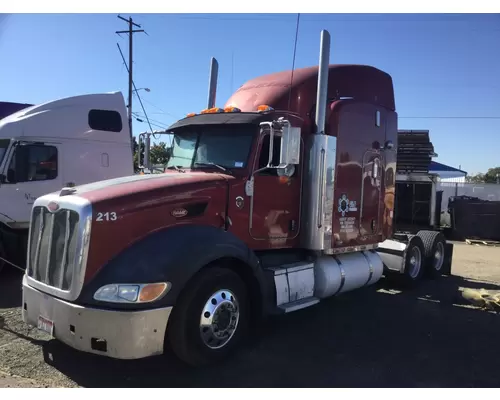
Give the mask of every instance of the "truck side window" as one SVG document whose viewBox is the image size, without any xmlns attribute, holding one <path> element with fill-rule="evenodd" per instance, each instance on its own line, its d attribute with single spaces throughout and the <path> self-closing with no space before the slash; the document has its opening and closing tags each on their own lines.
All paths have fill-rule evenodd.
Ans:
<svg viewBox="0 0 500 400">
<path fill-rule="evenodd" d="M 113 132 L 121 132 L 123 127 L 122 124 L 122 119 L 121 115 L 117 111 L 93 109 L 89 111 L 88 118 L 88 123 L 90 128 L 94 130 L 106 131 Z"/>
<path fill-rule="evenodd" d="M 270 142 L 270 135 L 265 135 L 262 143 L 261 150 L 259 157 L 258 169 L 264 168 L 267 166 L 269 158 Z M 274 136 L 273 147 L 273 151 L 272 166 L 278 166 L 280 161 L 281 141 L 281 137 L 277 136 Z M 259 174 L 264 175 L 270 175 L 277 176 L 277 171 L 273 169 L 269 169 L 260 172 Z"/>
<path fill-rule="evenodd" d="M 27 145 L 17 148 L 11 160 L 9 168 L 9 175 L 15 183 L 34 181 L 54 180 L 58 175 L 58 153 L 56 147 L 47 145 Z"/>
</svg>

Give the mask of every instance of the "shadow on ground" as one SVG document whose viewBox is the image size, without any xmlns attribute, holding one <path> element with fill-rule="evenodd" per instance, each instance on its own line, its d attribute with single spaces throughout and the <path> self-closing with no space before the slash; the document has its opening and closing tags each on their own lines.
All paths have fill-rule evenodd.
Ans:
<svg viewBox="0 0 500 400">
<path fill-rule="evenodd" d="M 356 291 L 330 299 L 314 307 L 266 321 L 260 329 L 260 333 L 232 358 L 218 365 L 194 370 L 183 365 L 170 355 L 135 361 L 120 361 L 78 352 L 54 340 L 48 342 L 42 347 L 46 361 L 81 386 L 92 387 L 363 387 L 498 387 L 498 375 L 500 315 L 476 309 L 462 307 L 458 287 L 464 287 L 500 290 L 500 286 L 479 283 L 452 276 L 435 281 L 427 281 L 417 289 L 398 292 L 384 280 L 374 287 Z"/>
<path fill-rule="evenodd" d="M 20 307 L 22 302 L 22 279 L 23 273 L 17 269 L 7 266 L 5 266 L 0 272 L 0 309 L 4 309 L 11 308 Z"/>
</svg>

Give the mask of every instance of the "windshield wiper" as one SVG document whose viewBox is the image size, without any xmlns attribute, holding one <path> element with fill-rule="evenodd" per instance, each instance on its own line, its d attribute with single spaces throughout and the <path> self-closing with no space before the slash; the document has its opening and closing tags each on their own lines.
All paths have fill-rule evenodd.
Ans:
<svg viewBox="0 0 500 400">
<path fill-rule="evenodd" d="M 209 166 L 218 168 L 225 172 L 231 173 L 231 172 L 227 170 L 227 169 L 220 165 L 210 162 L 195 162 L 194 165 L 201 166 Z"/>
<path fill-rule="evenodd" d="M 184 173 L 186 171 L 184 170 L 179 166 L 175 165 L 173 165 L 166 168 L 167 169 L 175 169 L 176 171 Z"/>
</svg>

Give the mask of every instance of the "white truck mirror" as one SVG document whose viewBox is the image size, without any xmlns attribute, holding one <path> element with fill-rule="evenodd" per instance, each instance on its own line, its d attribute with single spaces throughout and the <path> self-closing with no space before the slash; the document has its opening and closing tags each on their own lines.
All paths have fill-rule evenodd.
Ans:
<svg viewBox="0 0 500 400">
<path fill-rule="evenodd" d="M 292 127 L 288 121 L 284 121 L 283 127 L 281 144 L 280 163 L 279 167 L 283 168 L 289 165 L 298 165 L 300 162 L 300 149 L 301 129 L 297 127 Z"/>
</svg>

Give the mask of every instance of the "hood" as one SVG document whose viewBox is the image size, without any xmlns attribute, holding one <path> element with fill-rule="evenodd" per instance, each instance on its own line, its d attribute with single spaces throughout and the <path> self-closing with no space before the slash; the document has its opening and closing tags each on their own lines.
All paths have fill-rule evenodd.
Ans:
<svg viewBox="0 0 500 400">
<path fill-rule="evenodd" d="M 142 175 L 135 175 L 123 177 L 100 181 L 75 187 L 76 191 L 70 194 L 85 198 L 93 203 L 116 199 L 154 191 L 197 183 L 205 183 L 223 181 L 233 177 L 217 173 L 195 172 L 189 172 L 181 173 L 174 171 L 162 174 Z"/>
</svg>

